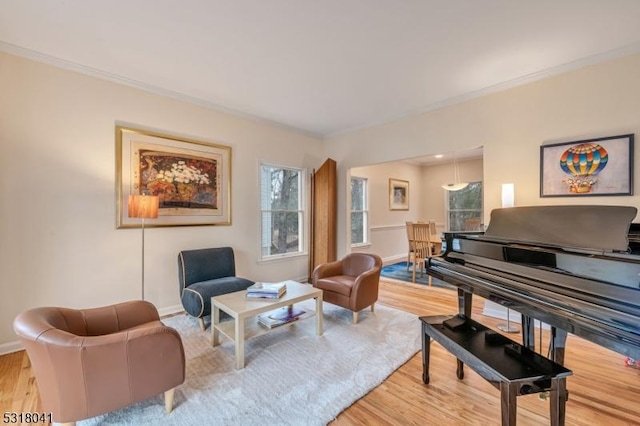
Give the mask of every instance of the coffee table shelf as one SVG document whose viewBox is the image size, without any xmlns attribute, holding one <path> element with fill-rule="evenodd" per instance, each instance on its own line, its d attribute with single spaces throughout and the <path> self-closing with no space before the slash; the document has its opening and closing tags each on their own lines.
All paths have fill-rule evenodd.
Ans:
<svg viewBox="0 0 640 426">
<path fill-rule="evenodd" d="M 274 330 L 283 328 L 312 317 L 316 314 L 314 310 L 307 310 L 304 314 L 300 315 L 297 319 L 281 325 L 271 328 L 266 327 L 259 324 L 257 317 L 245 319 L 245 340 L 262 335 Z M 218 324 L 218 329 L 221 333 L 234 342 L 235 342 L 235 321 L 226 321 Z"/>
<path fill-rule="evenodd" d="M 219 345 L 219 335 L 223 334 L 234 342 L 236 359 L 236 368 L 240 369 L 244 368 L 245 361 L 244 352 L 244 343 L 247 339 L 259 336 L 266 333 L 295 323 L 309 317 L 316 316 L 316 334 L 319 336 L 323 334 L 322 291 L 308 284 L 303 284 L 293 281 L 286 281 L 286 293 L 278 299 L 255 299 L 246 297 L 246 290 L 219 296 L 211 297 L 212 310 L 211 343 L 214 347 Z M 269 329 L 258 324 L 257 316 L 277 309 L 295 304 L 310 299 L 316 299 L 315 313 L 310 309 L 303 315 L 304 317 L 280 326 Z M 220 323 L 220 311 L 226 312 L 233 320 Z"/>
</svg>

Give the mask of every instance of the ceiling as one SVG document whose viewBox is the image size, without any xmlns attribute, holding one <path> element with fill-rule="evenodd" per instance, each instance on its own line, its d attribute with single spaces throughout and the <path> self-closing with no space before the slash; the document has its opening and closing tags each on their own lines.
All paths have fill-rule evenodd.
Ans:
<svg viewBox="0 0 640 426">
<path fill-rule="evenodd" d="M 640 52 L 640 0 L 404 0 L 108 0 L 3 0 L 0 4 L 0 50 L 88 73 L 220 110 L 265 120 L 321 137 L 325 137 L 411 115 L 560 72 L 623 55 Z"/>
</svg>

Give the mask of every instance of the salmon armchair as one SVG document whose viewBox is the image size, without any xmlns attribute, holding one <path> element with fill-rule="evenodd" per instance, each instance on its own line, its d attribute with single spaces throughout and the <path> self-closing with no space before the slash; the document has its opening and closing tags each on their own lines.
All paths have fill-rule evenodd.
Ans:
<svg viewBox="0 0 640 426">
<path fill-rule="evenodd" d="M 353 311 L 353 323 L 357 324 L 359 311 L 370 306 L 373 313 L 375 303 L 378 298 L 379 281 L 382 264 L 381 258 L 375 254 L 361 253 L 352 253 L 339 260 L 319 265 L 314 270 L 312 274 L 312 286 L 323 290 L 323 301 L 348 309 Z"/>
<path fill-rule="evenodd" d="M 122 408 L 164 392 L 166 412 L 171 412 L 175 387 L 183 383 L 185 379 L 185 355 L 180 335 L 172 328 L 163 325 L 153 304 L 143 301 L 132 301 L 104 307 L 80 310 L 54 307 L 35 308 L 21 313 L 14 321 L 14 330 L 19 337 L 27 352 L 35 375 L 41 400 L 42 411 L 51 413 L 55 423 L 75 424 L 75 422 Z"/>
</svg>

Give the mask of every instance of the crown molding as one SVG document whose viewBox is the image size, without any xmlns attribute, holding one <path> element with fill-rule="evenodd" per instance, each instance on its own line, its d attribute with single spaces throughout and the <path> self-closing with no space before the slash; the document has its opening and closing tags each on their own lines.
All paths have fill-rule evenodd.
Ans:
<svg viewBox="0 0 640 426">
<path fill-rule="evenodd" d="M 342 130 L 323 134 L 294 126 L 218 104 L 198 98 L 107 72 L 8 43 L 0 41 L 0 51 L 57 67 L 135 88 L 223 113 L 263 123 L 318 139 L 323 141 L 332 138 L 361 130 L 384 125 L 400 120 L 457 104 L 564 73 L 600 63 L 640 53 L 640 42 L 602 53 L 593 55 L 507 81 L 433 103 L 424 107 L 387 117 L 383 119 Z"/>
<path fill-rule="evenodd" d="M 0 51 L 56 67 L 76 72 L 93 77 L 113 82 L 135 88 L 158 95 L 170 98 L 202 107 L 219 112 L 262 123 L 322 140 L 323 135 L 318 133 L 259 116 L 221 105 L 195 97 L 152 85 L 139 81 L 63 59 L 8 43 L 0 41 Z"/>
<path fill-rule="evenodd" d="M 361 130 L 384 125 L 406 118 L 423 114 L 432 111 L 451 106 L 470 100 L 516 87 L 585 67 L 640 53 L 640 42 L 598 54 L 593 55 L 557 66 L 536 72 L 504 82 L 493 85 L 434 103 L 424 107 L 398 114 L 376 122 L 372 122 L 348 129 L 324 135 L 324 140 L 343 135 Z"/>
</svg>

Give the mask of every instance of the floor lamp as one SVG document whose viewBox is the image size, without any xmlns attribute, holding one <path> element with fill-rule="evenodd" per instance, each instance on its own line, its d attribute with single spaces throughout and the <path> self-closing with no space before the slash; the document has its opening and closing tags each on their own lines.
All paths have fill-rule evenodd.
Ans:
<svg viewBox="0 0 640 426">
<path fill-rule="evenodd" d="M 144 263 L 145 256 L 144 255 L 144 249 L 145 245 L 144 240 L 144 231 L 145 219 L 154 219 L 158 217 L 159 197 L 150 195 L 129 195 L 128 202 L 128 214 L 129 218 L 141 218 L 142 238 L 142 300 L 145 300 L 144 291 L 144 274 L 145 270 Z"/>
<path fill-rule="evenodd" d="M 514 206 L 514 183 L 506 183 L 502 185 L 502 190 L 501 199 L 503 208 L 512 207 Z M 505 325 L 504 323 L 497 325 L 498 329 L 508 333 L 517 333 L 520 329 L 516 326 L 511 324 L 510 317 L 510 310 L 507 306 L 507 322 Z"/>
</svg>

